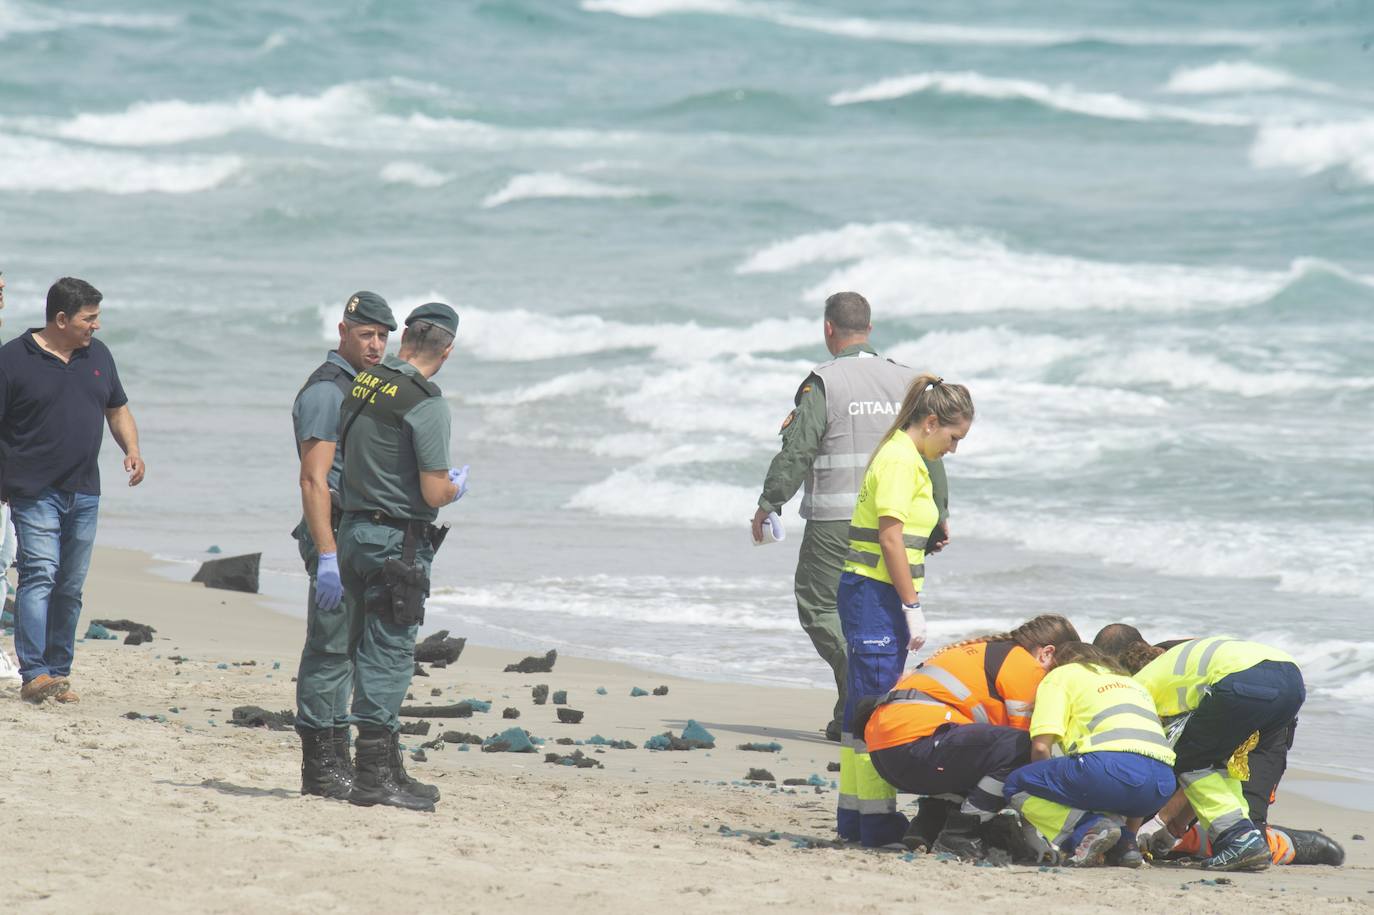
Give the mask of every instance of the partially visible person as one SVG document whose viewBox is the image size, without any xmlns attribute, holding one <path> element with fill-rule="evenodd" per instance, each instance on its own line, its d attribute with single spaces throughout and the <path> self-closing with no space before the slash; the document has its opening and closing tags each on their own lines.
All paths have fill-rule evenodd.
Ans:
<svg viewBox="0 0 1374 915">
<path fill-rule="evenodd" d="M 343 450 L 342 517 L 337 535 L 344 611 L 348 616 L 354 674 L 351 719 L 357 726 L 356 771 L 349 799 L 356 806 L 386 805 L 430 812 L 439 798 L 439 789 L 411 778 L 404 768 L 399 742 L 399 711 L 413 675 L 415 636 L 423 620 L 432 560 L 447 530 L 434 525 L 440 507 L 459 500 L 466 491 L 467 467 L 450 467 L 450 412 L 441 390 L 430 380 L 450 358 L 458 326 L 458 315 L 445 303 L 427 303 L 408 315 L 398 353 L 359 373 L 341 410 L 338 446 Z"/>
<path fill-rule="evenodd" d="M 1289 827 L 1267 824 L 1264 830 L 1270 853 L 1271 863 L 1275 865 L 1321 865 L 1340 866 L 1344 863 L 1345 851 L 1339 842 L 1319 831 L 1294 829 Z M 1165 830 L 1155 832 L 1156 839 L 1150 843 L 1154 859 L 1174 861 L 1209 858 L 1213 852 L 1205 830 L 1194 823 L 1184 830 L 1181 837 L 1175 838 Z"/>
<path fill-rule="evenodd" d="M 83 279 L 61 278 L 48 290 L 45 323 L 0 347 L 0 449 L 3 453 L 3 495 L 9 502 L 16 527 L 18 572 L 15 642 L 23 684 L 20 697 L 29 701 L 79 701 L 69 681 L 84 583 L 95 540 L 100 489 L 98 459 L 105 424 L 124 453 L 129 486 L 141 484 L 146 470 L 140 451 L 137 429 L 110 350 L 93 336 L 100 327 L 102 294 Z"/>
<path fill-rule="evenodd" d="M 1050 863 L 1064 862 L 1072 866 L 1095 866 L 1107 862 L 1138 868 L 1144 860 L 1135 843 L 1135 831 L 1144 819 L 1154 816 L 1172 796 L 1177 785 L 1172 767 L 1175 759 L 1149 692 L 1103 651 L 1078 641 L 1060 645 L 1037 692 L 1030 730 L 1032 762 L 1011 773 L 1005 781 L 1004 797 L 1035 829 L 1042 841 L 1016 849 L 1038 864 L 1047 853 Z M 1025 836 L 1007 817 L 998 817 L 1005 837 L 1012 841 Z M 1058 746 L 1064 755 L 1052 756 Z"/>
<path fill-rule="evenodd" d="M 836 603 L 837 588 L 848 545 L 850 521 L 869 457 L 889 430 L 889 420 L 897 411 L 917 371 L 879 355 L 869 342 L 872 331 L 870 303 L 857 292 L 837 292 L 826 299 L 823 324 L 824 345 L 833 358 L 814 367 L 796 391 L 793 408 L 780 428 L 782 447 L 769 466 L 751 525 L 754 542 L 763 542 L 763 523 L 803 488 L 799 514 L 806 522 L 795 571 L 794 590 L 799 619 L 820 657 L 832 668 L 837 692 L 832 718 L 825 729 L 827 739 L 839 741 L 846 695 L 847 651 Z M 942 547 L 947 539 L 947 488 L 943 463 L 931 457 L 925 461 L 940 519 L 932 539 L 932 552 Z"/>
<path fill-rule="evenodd" d="M 302 794 L 346 799 L 352 790 L 353 772 L 349 748 L 349 700 L 354 670 L 349 650 L 359 634 L 362 619 L 345 613 L 340 606 L 343 597 L 335 536 L 341 515 L 340 494 L 343 453 L 336 445 L 342 404 L 354 386 L 356 373 L 376 366 L 384 356 L 389 333 L 397 329 L 394 317 L 384 298 L 370 291 L 358 291 L 347 300 L 338 328 L 339 344 L 305 381 L 292 406 L 292 421 L 299 462 L 303 518 L 293 532 L 309 578 L 306 637 L 298 671 L 296 729 L 302 741 Z"/>
<path fill-rule="evenodd" d="M 0 501 L 0 607 L 6 605 L 13 590 L 8 580 L 8 570 L 15 560 L 17 545 L 10 509 L 6 502 Z M 0 647 L 0 679 L 22 679 L 16 662 L 12 661 L 8 653 Z M 5 307 L 4 291 L 5 285 L 3 271 L 0 271 L 0 311 Z M 3 480 L 3 461 L 0 457 L 0 480 Z M 0 481 L 0 490 L 4 484 Z M 1 326 L 4 318 L 0 318 Z"/>
<path fill-rule="evenodd" d="M 1262 870 L 1270 864 L 1271 856 L 1262 823 L 1256 824 L 1235 768 L 1244 767 L 1244 747 L 1288 738 L 1306 695 L 1302 674 L 1293 659 L 1282 650 L 1225 636 L 1186 640 L 1164 652 L 1142 640 L 1127 647 L 1119 657 L 1123 667 L 1150 691 L 1160 715 L 1166 719 L 1180 716 L 1181 730 L 1174 747 L 1177 758 L 1174 766 L 1183 792 L 1207 833 L 1213 854 L 1202 861 L 1202 867 L 1214 870 Z M 1268 799 L 1276 785 L 1260 785 L 1251 773 L 1252 788 Z"/>
<path fill-rule="evenodd" d="M 894 420 L 868 462 L 848 530 L 849 544 L 837 593 L 838 610 L 847 647 L 847 683 L 840 756 L 840 788 L 836 825 L 841 838 L 874 847 L 901 840 L 908 820 L 895 810 L 895 792 L 874 770 L 861 734 L 852 727 L 855 707 L 862 698 L 883 695 L 900 679 L 909 650 L 918 650 L 925 642 L 926 624 L 919 598 L 924 581 L 924 551 L 940 519 L 927 462 L 957 451 L 958 443 L 968 435 L 975 409 L 967 388 L 924 373 L 911 383 Z"/>
<path fill-rule="evenodd" d="M 875 773 L 892 789 L 926 796 L 903 841 L 909 848 L 945 852 L 969 859 L 983 858 L 985 850 L 982 834 L 984 824 L 1003 807 L 1003 780 L 1016 768 L 1029 762 L 1030 740 L 1027 732 L 1035 707 L 1036 690 L 1061 645 L 1080 639 L 1072 624 L 1062 616 L 1047 614 L 1031 619 L 1011 631 L 960 642 L 944 648 L 899 681 L 885 694 L 865 699 L 856 708 L 854 725 L 865 744 Z"/>
</svg>

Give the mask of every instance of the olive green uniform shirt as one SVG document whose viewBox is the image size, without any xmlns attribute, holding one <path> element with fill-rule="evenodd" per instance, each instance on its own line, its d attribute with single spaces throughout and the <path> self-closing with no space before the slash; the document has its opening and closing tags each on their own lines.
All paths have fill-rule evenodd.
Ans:
<svg viewBox="0 0 1374 915">
<path fill-rule="evenodd" d="M 393 518 L 435 521 L 439 512 L 424 501 L 418 475 L 424 471 L 447 470 L 450 465 L 449 453 L 451 420 L 447 403 L 441 395 L 424 399 L 405 413 L 401 429 L 378 423 L 364 411 L 353 423 L 344 442 L 344 463 L 341 495 L 345 512 L 379 511 Z M 414 366 L 388 354 L 381 363 L 409 375 L 424 378 Z M 340 421 L 346 425 L 350 419 L 350 401 L 345 399 Z"/>
</svg>

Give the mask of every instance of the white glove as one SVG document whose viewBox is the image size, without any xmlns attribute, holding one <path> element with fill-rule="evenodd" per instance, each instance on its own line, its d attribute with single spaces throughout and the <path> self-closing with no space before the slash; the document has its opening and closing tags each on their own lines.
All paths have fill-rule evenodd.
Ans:
<svg viewBox="0 0 1374 915">
<path fill-rule="evenodd" d="M 1139 846 L 1150 853 L 1154 857 L 1161 857 L 1173 849 L 1177 842 L 1161 820 L 1157 816 L 1144 824 L 1137 833 L 1137 841 Z"/>
<path fill-rule="evenodd" d="M 902 605 L 909 631 L 908 651 L 918 651 L 926 643 L 927 629 L 925 617 L 918 598 L 917 602 Z"/>
<path fill-rule="evenodd" d="M 754 545 L 759 546 L 785 540 L 785 532 L 781 518 L 776 512 L 770 512 L 761 525 L 763 539 L 759 541 L 754 541 Z"/>
</svg>

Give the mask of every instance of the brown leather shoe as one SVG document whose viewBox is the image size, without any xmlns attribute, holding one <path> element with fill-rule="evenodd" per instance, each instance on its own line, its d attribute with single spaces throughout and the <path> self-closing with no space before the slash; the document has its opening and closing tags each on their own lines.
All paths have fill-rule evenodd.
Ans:
<svg viewBox="0 0 1374 915">
<path fill-rule="evenodd" d="M 76 703 L 80 701 L 80 697 L 75 691 L 71 689 L 69 682 L 65 689 L 54 696 L 55 701 L 62 703 Z"/>
<path fill-rule="evenodd" d="M 55 678 L 46 674 L 42 674 L 23 684 L 21 691 L 21 699 L 35 703 L 40 703 L 47 699 L 56 697 L 61 693 L 69 690 L 69 682 L 64 678 Z"/>
</svg>

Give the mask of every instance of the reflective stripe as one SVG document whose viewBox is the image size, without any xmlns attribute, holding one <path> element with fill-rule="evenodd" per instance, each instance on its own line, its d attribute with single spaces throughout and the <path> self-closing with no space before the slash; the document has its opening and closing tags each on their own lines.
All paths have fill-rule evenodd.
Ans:
<svg viewBox="0 0 1374 915">
<path fill-rule="evenodd" d="M 813 494 L 808 498 L 812 507 L 831 508 L 852 508 L 857 501 L 858 491 L 853 492 Z"/>
<path fill-rule="evenodd" d="M 1207 828 L 1209 839 L 1213 841 L 1224 832 L 1247 819 L 1246 812 L 1238 808 L 1236 810 L 1226 813 L 1213 820 Z"/>
<path fill-rule="evenodd" d="M 838 796 L 837 807 L 841 810 L 847 810 L 858 811 L 860 802 L 856 795 L 846 794 L 842 793 Z"/>
<path fill-rule="evenodd" d="M 976 788 L 987 793 L 1001 798 L 1005 787 L 1003 782 L 991 776 L 985 776 L 978 781 Z"/>
<path fill-rule="evenodd" d="M 1028 717 L 1034 712 L 1034 701 L 1028 702 L 1017 700 L 1005 700 L 1005 705 L 1009 716 L 1018 717 Z"/>
<path fill-rule="evenodd" d="M 857 799 L 856 806 L 861 815 L 868 815 L 892 813 L 896 811 L 896 797 L 886 797 L 873 799 Z"/>
<path fill-rule="evenodd" d="M 1175 676 L 1184 676 L 1186 672 L 1188 660 L 1194 648 L 1198 645 L 1200 640 L 1193 640 L 1185 645 L 1178 658 L 1173 672 Z"/>
<path fill-rule="evenodd" d="M 855 754 L 862 755 L 867 755 L 869 752 L 867 748 L 866 741 L 860 738 L 851 738 L 850 747 Z"/>
<path fill-rule="evenodd" d="M 1061 846 L 1063 842 L 1069 840 L 1080 821 L 1086 815 L 1087 811 L 1070 808 L 1064 824 L 1052 844 L 1057 847 Z"/>
<path fill-rule="evenodd" d="M 1236 639 L 1227 639 L 1223 638 L 1212 643 L 1204 652 L 1199 663 L 1198 672 L 1199 676 L 1205 676 L 1209 667 L 1211 661 L 1217 650 L 1223 645 L 1228 643 L 1240 641 Z"/>
<path fill-rule="evenodd" d="M 940 706 L 946 705 L 943 701 L 939 700 L 920 690 L 907 689 L 890 691 L 879 704 L 922 704 Z"/>
<path fill-rule="evenodd" d="M 881 558 L 881 554 L 863 552 L 850 548 L 846 555 L 846 561 L 850 561 L 873 568 L 877 567 Z M 924 563 L 920 564 L 909 565 L 909 570 L 913 580 L 924 577 Z"/>
<path fill-rule="evenodd" d="M 976 723 L 991 724 L 988 713 L 981 704 L 975 706 L 971 709 L 970 716 Z"/>
<path fill-rule="evenodd" d="M 1195 770 L 1188 772 L 1178 774 L 1178 780 L 1181 786 L 1187 788 L 1208 777 L 1214 775 L 1223 775 L 1223 770 L 1208 768 L 1210 769 Z"/>
<path fill-rule="evenodd" d="M 870 455 L 865 453 L 837 453 L 835 454 L 821 454 L 816 456 L 812 463 L 814 469 L 867 467 Z"/>
<path fill-rule="evenodd" d="M 935 680 L 947 688 L 955 698 L 960 700 L 968 698 L 971 694 L 971 689 L 953 674 L 942 668 L 932 664 L 926 664 L 919 667 L 919 672 Z"/>
<path fill-rule="evenodd" d="M 1122 714 L 1136 715 L 1150 720 L 1159 723 L 1158 714 L 1152 709 L 1147 709 L 1142 706 L 1129 703 L 1122 703 L 1101 711 L 1088 722 L 1087 729 L 1090 734 L 1106 719 L 1115 715 Z"/>
<path fill-rule="evenodd" d="M 1187 700 L 1188 694 L 1188 687 L 1177 687 L 1177 704 L 1180 710 L 1184 710 L 1188 709 L 1188 704 Z"/>
<path fill-rule="evenodd" d="M 879 544 L 879 530 L 871 528 L 864 528 L 851 525 L 848 531 L 848 537 L 850 541 Z M 923 549 L 929 538 L 923 538 L 909 534 L 903 534 L 903 542 L 905 547 L 909 549 Z"/>
<path fill-rule="evenodd" d="M 1088 741 L 1095 747 L 1102 744 L 1117 740 L 1133 740 L 1169 748 L 1170 744 L 1162 734 L 1142 729 L 1124 728 L 1116 728 L 1097 734 L 1093 734 Z"/>
</svg>

